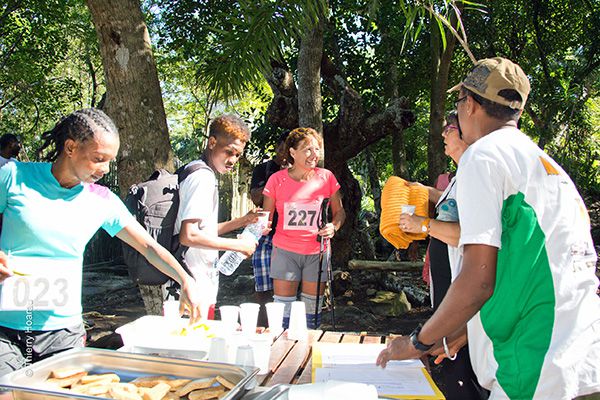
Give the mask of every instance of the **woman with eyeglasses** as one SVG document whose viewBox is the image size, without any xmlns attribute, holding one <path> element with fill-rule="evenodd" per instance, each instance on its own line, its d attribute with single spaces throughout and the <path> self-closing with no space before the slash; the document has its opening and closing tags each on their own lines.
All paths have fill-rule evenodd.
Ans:
<svg viewBox="0 0 600 400">
<path fill-rule="evenodd" d="M 461 264 L 461 256 L 456 248 L 460 237 L 460 230 L 458 210 L 456 200 L 456 181 L 453 173 L 446 189 L 442 191 L 429 186 L 429 201 L 435 204 L 435 213 L 432 219 L 414 215 L 402 214 L 400 218 L 400 227 L 404 232 L 417 233 L 427 232 L 430 237 L 428 252 L 432 303 L 434 311 L 439 307 L 449 287 L 453 277 L 457 275 Z M 431 350 L 430 354 L 437 356 L 434 362 L 438 366 L 432 368 L 432 376 L 448 400 L 488 399 L 489 395 L 478 383 L 470 362 L 465 333 L 459 335 L 458 340 L 445 342 Z M 446 124 L 441 132 L 444 140 L 444 152 L 457 164 L 468 146 L 460 137 L 458 125 L 457 114 L 453 112 L 446 117 Z"/>
</svg>

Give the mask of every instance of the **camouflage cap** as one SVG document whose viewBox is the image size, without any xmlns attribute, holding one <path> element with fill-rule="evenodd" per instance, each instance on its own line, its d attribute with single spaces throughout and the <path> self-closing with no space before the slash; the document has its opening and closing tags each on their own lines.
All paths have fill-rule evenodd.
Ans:
<svg viewBox="0 0 600 400">
<path fill-rule="evenodd" d="M 448 90 L 449 92 L 457 91 L 464 87 L 486 99 L 509 107 L 513 109 L 523 110 L 530 91 L 530 82 L 520 66 L 505 58 L 496 57 L 479 60 L 473 69 L 461 83 Z M 504 89 L 512 89 L 520 94 L 522 101 L 508 100 L 497 93 Z"/>
</svg>

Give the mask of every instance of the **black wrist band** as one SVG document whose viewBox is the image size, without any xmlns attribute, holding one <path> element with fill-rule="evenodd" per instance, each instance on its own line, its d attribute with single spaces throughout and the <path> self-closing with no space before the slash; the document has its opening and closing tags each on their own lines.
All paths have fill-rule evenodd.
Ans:
<svg viewBox="0 0 600 400">
<path fill-rule="evenodd" d="M 424 352 L 430 350 L 433 346 L 434 344 L 427 345 L 419 341 L 418 336 L 422 328 L 423 327 L 420 323 L 410 335 L 410 340 L 414 347 L 418 350 Z"/>
</svg>

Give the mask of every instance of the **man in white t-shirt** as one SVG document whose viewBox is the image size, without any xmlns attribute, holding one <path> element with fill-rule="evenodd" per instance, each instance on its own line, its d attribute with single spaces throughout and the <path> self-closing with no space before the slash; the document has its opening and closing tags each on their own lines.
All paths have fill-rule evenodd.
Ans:
<svg viewBox="0 0 600 400">
<path fill-rule="evenodd" d="M 217 174 L 231 172 L 242 154 L 245 146 L 250 138 L 250 132 L 244 121 L 238 117 L 230 115 L 223 115 L 213 120 L 210 125 L 208 142 L 201 160 L 193 161 L 207 166 L 190 174 L 181 184 L 179 192 L 180 202 L 175 227 L 175 233 L 179 233 L 180 244 L 189 247 L 184 256 L 184 260 L 203 292 L 203 299 L 209 306 L 207 318 L 212 319 L 217 296 L 219 271 L 215 268 L 219 250 L 231 250 L 240 252 L 249 257 L 256 248 L 256 241 L 242 238 L 226 238 L 219 236 L 243 227 L 258 220 L 258 213 L 251 212 L 242 217 L 225 222 L 218 223 L 218 208 L 219 198 Z"/>
<path fill-rule="evenodd" d="M 11 161 L 16 161 L 16 157 L 18 156 L 21 149 L 21 144 L 18 138 L 13 134 L 5 134 L 0 137 L 0 167 Z"/>
<path fill-rule="evenodd" d="M 479 61 L 463 82 L 452 89 L 460 91 L 456 103 L 462 137 L 470 146 L 460 160 L 457 176 L 457 199 L 461 224 L 460 248 L 464 256 L 462 269 L 436 313 L 408 337 L 397 338 L 380 354 L 377 363 L 384 366 L 391 359 L 417 358 L 425 352 L 452 355 L 465 340 L 464 327 L 466 323 L 473 368 L 481 385 L 491 391 L 491 399 L 551 399 L 598 398 L 600 387 L 600 300 L 596 293 L 598 281 L 595 275 L 596 255 L 591 238 L 589 218 L 584 204 L 572 181 L 560 166 L 516 127 L 530 90 L 528 78 L 519 66 L 504 58 L 493 58 Z"/>
</svg>

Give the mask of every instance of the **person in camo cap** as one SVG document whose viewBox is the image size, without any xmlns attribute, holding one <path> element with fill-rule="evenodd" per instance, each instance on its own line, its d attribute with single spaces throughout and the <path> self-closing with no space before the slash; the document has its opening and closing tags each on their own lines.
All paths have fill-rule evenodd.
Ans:
<svg viewBox="0 0 600 400">
<path fill-rule="evenodd" d="M 463 82 L 451 89 L 459 94 L 456 103 L 461 135 L 469 146 L 460 160 L 457 175 L 457 199 L 461 228 L 458 250 L 464 254 L 462 268 L 439 308 L 429 320 L 409 336 L 396 338 L 378 357 L 377 364 L 384 366 L 391 359 L 417 358 L 426 353 L 454 355 L 467 334 L 473 367 L 481 385 L 491 391 L 490 399 L 598 399 L 600 394 L 600 299 L 597 295 L 598 280 L 595 274 L 596 255 L 590 233 L 590 221 L 583 201 L 571 179 L 555 161 L 535 145 L 517 126 L 530 90 L 529 80 L 520 67 L 508 59 L 496 57 L 479 61 Z"/>
</svg>

